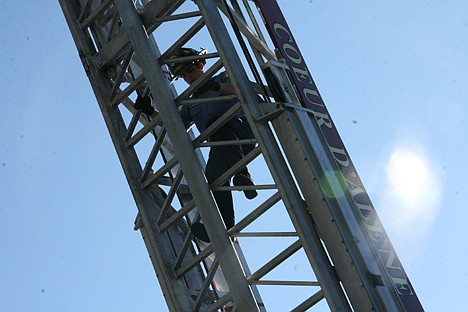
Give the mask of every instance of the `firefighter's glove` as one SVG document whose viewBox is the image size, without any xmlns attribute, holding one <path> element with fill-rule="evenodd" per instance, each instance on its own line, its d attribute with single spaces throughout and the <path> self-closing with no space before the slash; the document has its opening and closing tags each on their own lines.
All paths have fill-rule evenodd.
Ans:
<svg viewBox="0 0 468 312">
<path fill-rule="evenodd" d="M 146 96 L 144 97 L 138 96 L 135 102 L 135 109 L 140 110 L 144 113 L 149 116 L 151 116 L 154 112 L 155 111 L 152 105 L 152 101 L 150 96 Z"/>
<path fill-rule="evenodd" d="M 201 86 L 199 88 L 196 93 L 199 95 L 211 91 L 215 91 L 215 92 L 220 90 L 220 83 L 213 80 L 215 79 L 211 78 Z"/>
</svg>

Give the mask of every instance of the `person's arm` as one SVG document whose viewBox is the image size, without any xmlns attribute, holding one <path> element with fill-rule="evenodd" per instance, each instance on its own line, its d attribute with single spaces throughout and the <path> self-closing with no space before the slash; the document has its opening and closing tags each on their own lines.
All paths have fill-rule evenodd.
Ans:
<svg viewBox="0 0 468 312">
<path fill-rule="evenodd" d="M 135 102 L 135 106 L 134 107 L 138 110 L 140 110 L 151 118 L 155 118 L 158 114 L 158 113 L 154 108 L 152 104 L 152 98 L 149 96 L 142 97 L 138 96 Z M 180 115 L 182 118 L 184 125 L 186 129 L 190 128 L 193 123 L 194 123 L 192 119 L 189 111 L 187 106 L 183 106 L 180 111 Z"/>
<path fill-rule="evenodd" d="M 189 129 L 193 124 L 194 123 L 189 111 L 188 107 L 184 105 L 180 110 L 180 112 L 179 112 L 183 122 L 186 129 Z"/>
<path fill-rule="evenodd" d="M 218 75 L 216 79 L 214 77 L 213 79 L 218 82 L 220 86 L 219 91 L 220 92 L 224 95 L 232 95 L 236 94 L 235 88 L 234 87 L 231 81 L 229 76 L 228 76 L 227 72 L 222 72 L 222 73 Z"/>
<path fill-rule="evenodd" d="M 223 94 L 224 95 L 231 95 L 235 94 L 235 88 L 226 75 L 220 74 L 223 76 L 213 77 L 211 78 L 206 81 L 203 85 L 199 87 L 196 93 L 198 94 L 202 94 L 210 91 L 219 92 Z"/>
<path fill-rule="evenodd" d="M 233 84 L 229 82 L 222 82 L 220 83 L 219 84 L 219 92 L 220 92 L 224 95 L 232 95 L 236 93 Z"/>
</svg>

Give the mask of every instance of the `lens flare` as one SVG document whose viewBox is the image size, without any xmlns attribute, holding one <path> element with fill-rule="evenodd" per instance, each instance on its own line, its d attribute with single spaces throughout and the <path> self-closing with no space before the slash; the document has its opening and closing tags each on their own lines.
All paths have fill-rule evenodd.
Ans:
<svg viewBox="0 0 468 312">
<path fill-rule="evenodd" d="M 411 207 L 415 208 L 420 205 L 418 203 L 425 200 L 430 183 L 431 177 L 429 176 L 428 165 L 426 160 L 420 156 L 412 152 L 404 151 L 396 151 L 391 156 L 387 168 L 387 175 L 389 179 L 390 188 L 399 199 Z"/>
<path fill-rule="evenodd" d="M 429 231 L 433 224 L 438 214 L 441 198 L 442 176 L 434 159 L 428 158 L 420 148 L 414 147 L 412 148 L 394 150 L 391 154 L 386 165 L 387 178 L 381 199 L 382 216 L 385 225 L 397 250 L 402 251 L 407 258 L 414 258 L 425 246 Z"/>
</svg>

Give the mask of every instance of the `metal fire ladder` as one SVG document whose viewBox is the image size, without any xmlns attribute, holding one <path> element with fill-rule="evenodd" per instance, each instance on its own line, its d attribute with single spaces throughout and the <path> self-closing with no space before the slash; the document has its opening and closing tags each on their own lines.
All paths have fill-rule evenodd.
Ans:
<svg viewBox="0 0 468 312">
<path fill-rule="evenodd" d="M 321 310 L 347 311 L 424 311 L 369 199 L 310 75 L 292 34 L 275 0 L 198 0 L 194 1 L 172 0 L 59 0 L 138 208 L 135 229 L 141 231 L 169 310 L 174 311 L 274 311 L 274 297 L 288 304 L 291 311 Z M 218 101 L 238 99 L 238 103 L 203 132 L 186 131 L 177 109 L 182 105 L 210 105 L 190 98 L 190 94 L 210 77 L 223 70 L 229 74 L 237 95 L 209 99 Z M 182 46 L 211 46 L 210 53 L 203 55 L 207 62 L 205 75 L 191 87 L 168 80 L 167 59 Z M 256 147 L 232 168 L 209 186 L 204 175 L 204 150 L 215 144 L 229 144 L 255 143 Z M 207 142 L 207 138 L 242 108 L 256 139 L 244 141 Z M 235 195 L 237 224 L 227 232 L 212 195 L 212 190 L 231 190 Z M 134 108 L 135 97 L 149 88 L 159 115 L 151 119 Z M 253 187 L 225 186 L 226 181 L 247 164 L 258 184 Z M 189 229 L 191 222 L 202 219 L 212 242 L 208 244 L 195 240 Z M 253 188 L 260 193 L 252 202 L 244 200 L 240 191 Z M 290 260 L 301 268 L 299 274 L 293 274 Z M 183 62 L 191 59 L 185 57 L 170 62 Z"/>
</svg>

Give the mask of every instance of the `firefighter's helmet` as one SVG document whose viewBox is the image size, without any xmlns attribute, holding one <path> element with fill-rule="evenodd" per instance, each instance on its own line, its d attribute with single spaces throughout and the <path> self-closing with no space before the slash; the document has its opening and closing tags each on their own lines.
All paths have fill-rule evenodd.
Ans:
<svg viewBox="0 0 468 312">
<path fill-rule="evenodd" d="M 200 59 L 194 59 L 183 62 L 168 63 L 169 68 L 174 78 L 176 78 L 182 74 L 187 68 L 193 64 L 197 64 L 200 62 L 206 64 L 204 57 Z M 169 58 L 170 60 L 173 59 L 192 56 L 197 56 L 202 55 L 207 53 L 207 49 L 201 49 L 200 51 L 190 48 L 182 47 Z"/>
</svg>

